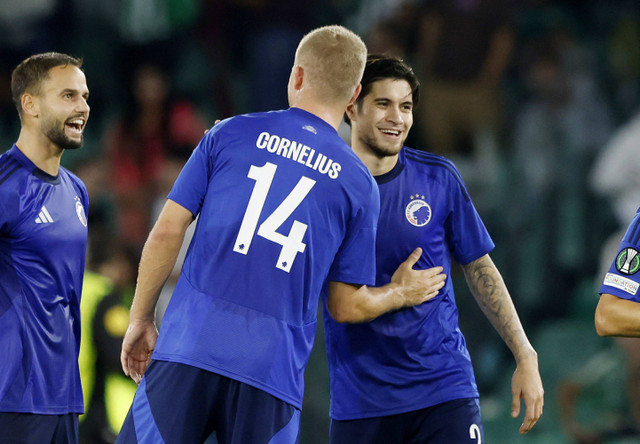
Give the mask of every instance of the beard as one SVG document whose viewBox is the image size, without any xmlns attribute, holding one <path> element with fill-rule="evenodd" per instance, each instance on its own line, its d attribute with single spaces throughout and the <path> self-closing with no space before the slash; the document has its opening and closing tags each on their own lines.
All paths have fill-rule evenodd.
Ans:
<svg viewBox="0 0 640 444">
<path fill-rule="evenodd" d="M 394 144 L 386 143 L 388 144 L 382 145 L 377 142 L 375 137 L 370 136 L 361 136 L 360 139 L 363 144 L 378 158 L 392 157 L 398 154 L 402 147 L 405 139 L 400 140 Z"/>
<path fill-rule="evenodd" d="M 73 140 L 66 136 L 64 129 L 64 123 L 57 121 L 49 121 L 45 123 L 45 127 L 47 127 L 44 132 L 51 142 L 52 142 L 60 148 L 64 150 L 72 150 L 81 148 L 83 144 L 83 138 L 81 135 L 80 141 Z"/>
</svg>

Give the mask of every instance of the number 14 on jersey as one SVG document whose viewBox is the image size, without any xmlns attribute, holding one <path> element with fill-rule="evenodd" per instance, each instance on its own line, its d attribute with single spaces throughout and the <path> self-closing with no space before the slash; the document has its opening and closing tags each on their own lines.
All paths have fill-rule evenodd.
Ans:
<svg viewBox="0 0 640 444">
<path fill-rule="evenodd" d="M 272 213 L 263 221 L 257 229 L 258 235 L 277 244 L 282 247 L 275 267 L 289 273 L 297 253 L 304 252 L 306 245 L 302 241 L 308 225 L 297 220 L 293 221 L 292 227 L 287 235 L 276 232 L 301 203 L 312 189 L 316 182 L 308 177 L 302 176 L 294 188 Z M 277 168 L 275 164 L 268 162 L 260 168 L 252 164 L 248 173 L 248 177 L 256 181 L 251 195 L 234 245 L 234 252 L 246 255 L 249 251 L 265 202 L 274 179 Z"/>
</svg>

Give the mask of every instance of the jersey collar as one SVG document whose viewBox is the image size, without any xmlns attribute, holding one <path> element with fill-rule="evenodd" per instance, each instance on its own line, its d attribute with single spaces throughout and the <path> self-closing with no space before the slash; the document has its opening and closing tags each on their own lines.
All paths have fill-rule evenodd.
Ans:
<svg viewBox="0 0 640 444">
<path fill-rule="evenodd" d="M 53 176 L 40 169 L 29 159 L 22 152 L 15 143 L 9 151 L 9 153 L 13 156 L 28 170 L 35 176 L 45 182 L 55 185 L 61 183 L 60 174 Z"/>
<path fill-rule="evenodd" d="M 391 170 L 386 173 L 382 174 L 383 175 L 374 176 L 374 178 L 379 185 L 389 182 L 397 177 L 404 169 L 404 165 L 401 161 L 400 155 L 396 164 Z"/>
</svg>

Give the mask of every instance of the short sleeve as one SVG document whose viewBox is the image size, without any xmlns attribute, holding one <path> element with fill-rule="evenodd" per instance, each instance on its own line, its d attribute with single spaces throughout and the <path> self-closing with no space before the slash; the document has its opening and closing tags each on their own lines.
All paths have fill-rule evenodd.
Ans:
<svg viewBox="0 0 640 444">
<path fill-rule="evenodd" d="M 168 196 L 168 198 L 179 204 L 190 211 L 194 215 L 194 219 L 198 215 L 205 197 L 215 161 L 216 134 L 218 127 L 216 126 L 206 134 L 194 150 L 176 180 Z"/>
<path fill-rule="evenodd" d="M 372 179 L 371 192 L 367 203 L 359 208 L 348 229 L 344 240 L 331 267 L 327 280 L 366 285 L 375 285 L 375 273 L 376 269 L 375 252 L 377 224 L 380 208 L 380 200 L 378 187 Z"/>
<path fill-rule="evenodd" d="M 629 225 L 617 251 L 616 255 L 608 271 L 605 275 L 599 291 L 600 294 L 607 293 L 625 299 L 640 302 L 640 296 L 638 291 L 640 287 L 640 208 Z"/>
<path fill-rule="evenodd" d="M 451 163 L 450 176 L 448 182 L 451 209 L 445 224 L 446 235 L 450 244 L 451 255 L 458 263 L 465 265 L 483 256 L 493 250 L 495 246 L 485 226 L 472 201 L 461 176 L 455 167 Z"/>
</svg>

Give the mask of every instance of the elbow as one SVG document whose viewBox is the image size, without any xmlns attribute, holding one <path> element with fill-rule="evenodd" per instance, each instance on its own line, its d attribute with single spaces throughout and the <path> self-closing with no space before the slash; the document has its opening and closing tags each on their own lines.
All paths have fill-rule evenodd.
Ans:
<svg viewBox="0 0 640 444">
<path fill-rule="evenodd" d="M 175 225 L 161 221 L 158 221 L 153 227 L 149 235 L 148 240 L 162 243 L 172 241 L 176 239 L 181 239 L 184 235 L 184 231 L 179 227 Z"/>
<path fill-rule="evenodd" d="M 339 323 L 348 323 L 353 322 L 353 315 L 344 307 L 342 307 L 337 304 L 327 304 L 327 310 L 333 320 Z"/>
<path fill-rule="evenodd" d="M 366 312 L 356 306 L 350 306 L 347 304 L 337 305 L 339 304 L 327 304 L 328 311 L 331 316 L 336 322 L 345 324 L 350 323 L 358 323 L 367 322 L 372 320 L 376 317 L 368 317 Z"/>
<path fill-rule="evenodd" d="M 603 308 L 599 304 L 596 309 L 594 322 L 596 331 L 598 335 L 603 337 L 610 336 L 614 336 L 618 334 L 618 332 L 616 329 L 616 323 L 611 320 L 610 316 L 608 316 Z"/>
</svg>

